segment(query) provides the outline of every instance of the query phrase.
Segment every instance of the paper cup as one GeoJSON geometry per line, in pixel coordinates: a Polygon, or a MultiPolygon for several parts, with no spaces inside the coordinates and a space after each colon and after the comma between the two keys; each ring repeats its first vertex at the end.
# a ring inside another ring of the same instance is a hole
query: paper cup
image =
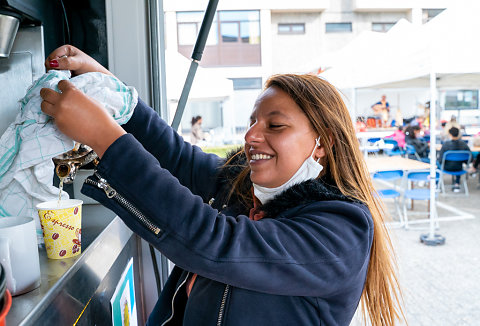
{"type": "Polygon", "coordinates": [[[81,214],[83,201],[74,199],[61,200],[58,206],[58,200],[40,203],[36,206],[40,219],[48,259],[60,259],[74,257],[81,253],[81,214]]]}

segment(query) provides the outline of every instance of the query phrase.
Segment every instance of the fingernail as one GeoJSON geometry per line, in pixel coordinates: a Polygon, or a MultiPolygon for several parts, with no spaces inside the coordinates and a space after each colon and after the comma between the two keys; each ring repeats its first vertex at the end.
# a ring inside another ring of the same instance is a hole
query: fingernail
{"type": "Polygon", "coordinates": [[[59,67],[59,64],[57,60],[50,60],[49,63],[50,67],[59,67]]]}

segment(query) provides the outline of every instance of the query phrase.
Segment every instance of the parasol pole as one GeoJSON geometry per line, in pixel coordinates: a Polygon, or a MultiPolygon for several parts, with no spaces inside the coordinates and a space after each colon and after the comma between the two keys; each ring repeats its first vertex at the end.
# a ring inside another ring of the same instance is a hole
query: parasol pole
{"type": "Polygon", "coordinates": [[[436,205],[436,132],[436,102],[437,98],[436,79],[436,74],[433,69],[433,65],[430,74],[430,205],[429,228],[429,233],[420,235],[420,241],[426,245],[433,246],[441,245],[445,243],[445,238],[439,234],[435,234],[435,226],[437,218],[436,205]]]}

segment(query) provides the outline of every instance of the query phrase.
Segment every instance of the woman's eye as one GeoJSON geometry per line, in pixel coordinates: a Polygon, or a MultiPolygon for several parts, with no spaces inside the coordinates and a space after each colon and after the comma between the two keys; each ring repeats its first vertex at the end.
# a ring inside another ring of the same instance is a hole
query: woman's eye
{"type": "Polygon", "coordinates": [[[284,125],[276,124],[270,124],[269,127],[275,129],[275,128],[279,128],[283,126],[284,125]]]}

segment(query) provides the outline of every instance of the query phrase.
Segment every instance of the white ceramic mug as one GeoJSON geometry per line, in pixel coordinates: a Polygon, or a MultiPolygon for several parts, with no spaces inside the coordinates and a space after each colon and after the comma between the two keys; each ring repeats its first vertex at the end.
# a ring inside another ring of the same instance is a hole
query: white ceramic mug
{"type": "Polygon", "coordinates": [[[37,288],[40,284],[40,268],[34,218],[29,217],[2,217],[0,220],[0,261],[6,272],[7,287],[12,295],[17,295],[25,293],[37,288]]]}

